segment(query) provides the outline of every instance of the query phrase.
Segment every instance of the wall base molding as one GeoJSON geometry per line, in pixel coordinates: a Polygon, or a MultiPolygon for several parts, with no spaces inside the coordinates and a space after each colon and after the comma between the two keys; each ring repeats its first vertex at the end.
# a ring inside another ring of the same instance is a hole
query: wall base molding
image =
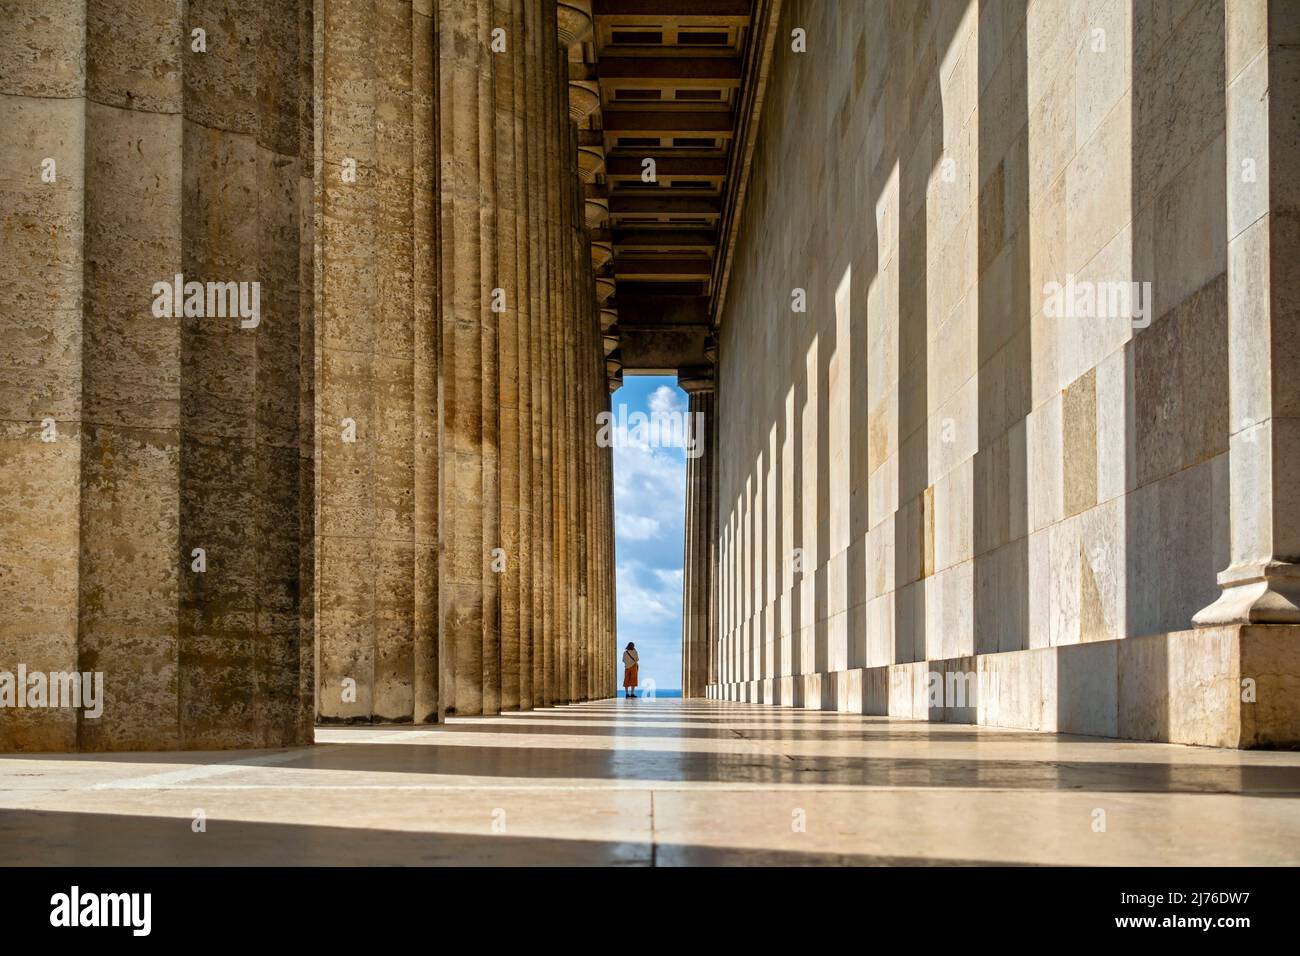
{"type": "Polygon", "coordinates": [[[1239,748],[1300,747],[1300,626],[1228,625],[1122,639],[714,685],[708,686],[708,698],[829,711],[1138,740],[1239,748]]]}

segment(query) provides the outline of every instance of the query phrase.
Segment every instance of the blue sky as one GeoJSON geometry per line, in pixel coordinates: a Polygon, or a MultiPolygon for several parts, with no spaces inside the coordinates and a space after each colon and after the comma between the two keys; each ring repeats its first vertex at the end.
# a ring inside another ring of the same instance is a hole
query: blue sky
{"type": "MultiPolygon", "coordinates": [[[[653,679],[657,689],[680,689],[681,647],[681,606],[686,460],[682,447],[650,447],[644,442],[621,440],[614,446],[614,483],[617,573],[617,619],[619,652],[632,640],[640,653],[640,682],[653,679]]],[[[687,395],[676,386],[676,377],[625,375],[624,385],[611,396],[615,421],[620,419],[620,406],[627,406],[622,414],[687,411],[687,395]]]]}

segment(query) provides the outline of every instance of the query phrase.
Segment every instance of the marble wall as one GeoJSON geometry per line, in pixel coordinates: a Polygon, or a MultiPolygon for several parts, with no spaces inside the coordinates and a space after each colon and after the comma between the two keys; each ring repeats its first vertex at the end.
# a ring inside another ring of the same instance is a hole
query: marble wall
{"type": "MultiPolygon", "coordinates": [[[[1221,593],[1216,576],[1230,560],[1229,282],[1227,17],[1223,0],[991,0],[850,3],[786,2],[720,334],[717,679],[711,696],[895,713],[887,679],[903,665],[927,662],[926,672],[1004,655],[1184,631],[1221,593]],[[880,694],[863,704],[862,680],[882,682],[880,694]],[[790,49],[795,29],[806,31],[807,53],[790,49]]],[[[1063,682],[1034,692],[1041,707],[1070,709],[1063,681],[1102,673],[1086,654],[1058,658],[1063,682]]],[[[1294,27],[1295,13],[1263,0],[1242,4],[1239,20],[1265,18],[1277,46],[1294,27]]],[[[1294,120],[1279,120],[1278,144],[1294,140],[1294,120]]],[[[1154,667],[1145,694],[1167,693],[1154,667]]]]}

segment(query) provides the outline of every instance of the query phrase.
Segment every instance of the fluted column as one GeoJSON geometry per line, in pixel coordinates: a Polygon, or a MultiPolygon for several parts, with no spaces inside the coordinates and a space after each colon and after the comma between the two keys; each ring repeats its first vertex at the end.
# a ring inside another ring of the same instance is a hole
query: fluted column
{"type": "Polygon", "coordinates": [[[333,2],[321,4],[319,72],[319,260],[316,419],[318,459],[317,700],[321,720],[432,720],[437,718],[437,355],[434,199],[435,136],[433,23],[429,6],[333,2]]]}
{"type": "Polygon", "coordinates": [[[567,107],[567,79],[568,57],[562,60],[562,85],[565,107],[561,115],[565,191],[563,236],[567,255],[564,325],[566,439],[568,450],[564,460],[566,508],[569,516],[566,526],[566,589],[569,612],[565,657],[564,700],[569,703],[577,702],[581,627],[580,561],[581,493],[578,470],[580,456],[578,362],[578,332],[581,310],[579,295],[579,268],[586,268],[577,225],[575,220],[577,181],[571,173],[576,167],[575,133],[567,107]]]}
{"type": "Polygon", "coordinates": [[[505,49],[494,54],[496,123],[495,140],[497,243],[496,287],[502,292],[497,318],[499,350],[498,403],[500,437],[500,552],[496,565],[500,587],[500,683],[499,710],[517,710],[520,698],[521,629],[523,625],[522,572],[527,560],[522,500],[525,415],[522,397],[527,378],[527,345],[520,332],[527,329],[526,283],[527,255],[526,211],[522,212],[526,159],[522,89],[526,79],[524,73],[523,0],[495,0],[494,26],[504,31],[505,49]]]}
{"type": "MultiPolygon", "coordinates": [[[[582,271],[585,317],[584,352],[580,354],[580,367],[583,371],[584,402],[581,426],[584,451],[584,517],[586,537],[583,544],[585,597],[584,606],[584,657],[583,700],[591,700],[600,697],[596,682],[599,671],[600,596],[596,578],[596,569],[600,560],[599,533],[596,516],[599,487],[597,463],[600,450],[595,444],[598,388],[596,357],[600,351],[598,328],[599,316],[595,301],[594,286],[588,260],[582,271]]],[[[585,237],[585,226],[579,214],[579,228],[585,237]]]]}
{"type": "Polygon", "coordinates": [[[706,686],[716,684],[719,680],[721,645],[720,604],[720,571],[721,553],[718,520],[718,490],[720,486],[719,437],[717,417],[718,401],[716,385],[710,400],[709,413],[706,417],[705,436],[707,447],[709,490],[707,520],[708,538],[705,559],[708,577],[707,584],[707,614],[703,639],[706,646],[706,686]]]}
{"type": "Polygon", "coordinates": [[[678,383],[689,395],[689,423],[687,457],[687,499],[684,565],[683,617],[683,666],[682,683],[683,697],[705,697],[710,667],[709,606],[713,577],[709,543],[713,536],[711,524],[714,475],[710,436],[714,430],[714,399],[712,373],[707,371],[683,370],[678,383]]]}
{"type": "Polygon", "coordinates": [[[555,397],[557,413],[556,500],[556,630],[554,668],[554,704],[569,704],[568,683],[569,646],[573,606],[569,574],[572,516],[569,499],[569,462],[572,452],[570,437],[569,362],[567,334],[571,313],[570,286],[572,271],[567,211],[569,188],[566,159],[567,99],[562,93],[567,73],[567,61],[562,48],[555,48],[556,84],[551,93],[555,107],[553,116],[556,176],[555,215],[555,267],[557,286],[556,311],[553,324],[555,356],[555,397]]]}
{"type": "Polygon", "coordinates": [[[414,375],[414,605],[413,720],[420,724],[438,719],[439,667],[438,652],[439,606],[439,525],[441,504],[439,494],[439,392],[441,289],[439,270],[440,240],[440,210],[437,198],[440,182],[438,47],[435,0],[417,0],[413,3],[412,34],[413,253],[414,375]]]}
{"type": "MultiPolygon", "coordinates": [[[[20,660],[34,671],[74,671],[78,668],[81,589],[79,554],[82,530],[83,463],[110,432],[108,426],[89,430],[82,391],[84,335],[95,318],[94,303],[83,294],[111,278],[88,273],[88,239],[118,218],[124,227],[118,273],[139,289],[131,304],[139,319],[119,326],[116,339],[147,362],[151,351],[166,355],[170,382],[146,393],[152,403],[169,402],[170,416],[138,435],[157,438],[152,455],[163,467],[159,483],[176,481],[176,322],[149,322],[148,284],[179,266],[177,226],[147,242],[150,218],[179,218],[180,186],[172,167],[179,145],[180,57],[168,59],[165,92],[172,115],[131,114],[119,95],[115,107],[96,86],[86,87],[86,9],[55,19],[40,0],[28,0],[6,16],[6,43],[0,57],[0,167],[5,170],[0,213],[0,500],[5,531],[0,537],[0,591],[6,611],[0,618],[0,665],[12,673],[20,660]],[[110,121],[120,129],[158,127],[133,177],[119,166],[107,194],[91,195],[89,187],[105,178],[88,172],[83,161],[110,121]],[[143,205],[144,223],[125,219],[130,200],[143,205]],[[119,206],[103,205],[117,191],[119,206]],[[39,51],[28,60],[20,52],[39,51]]],[[[158,500],[145,514],[156,521],[157,535],[139,529],[144,553],[131,553],[130,565],[147,570],[156,593],[172,605],[144,624],[164,661],[174,656],[176,592],[179,556],[174,503],[158,500]]],[[[0,751],[78,749],[80,716],[72,710],[8,708],[0,710],[0,751]]],[[[129,494],[130,487],[104,489],[97,497],[111,507],[129,494]]],[[[175,691],[175,667],[170,661],[158,697],[175,691]]],[[[143,90],[145,77],[129,78],[134,92],[143,90]]],[[[122,467],[142,471],[146,464],[126,459],[122,467]]],[[[161,739],[174,740],[176,730],[159,728],[161,739]]],[[[149,426],[141,405],[138,426],[149,426]]]]}
{"type": "Polygon", "coordinates": [[[535,255],[532,185],[536,180],[533,144],[536,117],[530,88],[537,86],[537,62],[530,34],[534,30],[527,4],[519,0],[512,7],[514,70],[516,230],[516,267],[518,280],[517,367],[518,438],[516,459],[518,470],[518,554],[515,559],[518,569],[518,651],[514,664],[515,693],[508,705],[503,694],[503,705],[525,710],[532,707],[532,649],[534,637],[535,511],[536,498],[533,480],[536,455],[533,409],[533,385],[536,375],[533,344],[535,255]]]}
{"type": "Polygon", "coordinates": [[[311,583],[310,461],[304,459],[302,403],[310,401],[310,306],[311,32],[298,4],[273,3],[234,12],[198,1],[187,6],[119,4],[17,3],[6,6],[0,72],[5,198],[0,207],[0,368],[0,502],[7,530],[0,544],[5,612],[0,628],[0,655],[36,671],[82,671],[103,675],[103,713],[49,707],[0,710],[0,750],[103,750],[282,746],[311,740],[310,658],[301,641],[311,583]],[[244,283],[246,315],[224,286],[207,296],[207,283],[244,283]],[[193,29],[203,29],[203,50],[193,48],[193,29]],[[181,302],[168,297],[179,274],[181,302]]]}
{"type": "Polygon", "coordinates": [[[540,365],[544,382],[542,393],[542,446],[544,621],[540,645],[541,653],[535,662],[535,705],[552,707],[556,694],[555,676],[560,595],[558,575],[558,527],[562,518],[557,503],[561,407],[558,401],[558,390],[556,330],[559,320],[559,267],[558,215],[560,171],[557,155],[558,146],[557,97],[557,47],[550,29],[555,13],[554,0],[541,0],[538,39],[542,78],[539,90],[541,126],[537,137],[543,145],[541,160],[543,175],[538,185],[542,195],[541,223],[545,254],[542,270],[544,319],[540,331],[542,358],[540,365]]]}
{"type": "Polygon", "coordinates": [[[313,721],[416,721],[589,699],[615,689],[611,452],[594,447],[595,413],[609,403],[567,80],[567,59],[592,26],[585,0],[323,0],[229,7],[202,0],[180,5],[82,4],[10,3],[0,55],[0,102],[7,180],[0,281],[6,335],[0,343],[0,504],[14,533],[2,540],[0,650],[38,670],[102,670],[110,709],[93,721],[63,709],[0,710],[0,749],[277,746],[311,739],[313,721]],[[155,283],[257,283],[258,315],[154,314],[155,283]],[[492,28],[504,28],[504,47],[494,51],[492,28]]]}
{"type": "Polygon", "coordinates": [[[496,268],[495,223],[495,169],[492,156],[495,121],[491,55],[487,47],[491,26],[492,0],[438,0],[441,174],[441,222],[440,251],[443,283],[441,329],[442,390],[440,424],[440,542],[439,607],[440,715],[490,713],[495,705],[494,682],[498,673],[496,584],[491,552],[497,545],[496,322],[491,309],[496,268]]]}
{"type": "MultiPolygon", "coordinates": [[[[682,566],[682,594],[681,611],[682,629],[680,686],[685,699],[691,697],[693,661],[696,656],[695,640],[696,624],[692,608],[696,571],[693,556],[698,543],[698,536],[693,533],[697,517],[695,508],[699,482],[699,475],[692,459],[688,457],[686,465],[686,478],[684,496],[684,532],[682,566]]],[[[693,398],[688,398],[688,420],[693,417],[693,398]]]]}

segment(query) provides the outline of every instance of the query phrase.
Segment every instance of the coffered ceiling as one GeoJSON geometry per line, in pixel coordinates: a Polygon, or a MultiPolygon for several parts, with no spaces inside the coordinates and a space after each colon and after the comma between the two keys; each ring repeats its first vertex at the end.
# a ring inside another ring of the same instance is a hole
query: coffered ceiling
{"type": "Polygon", "coordinates": [[[756,13],[766,14],[771,0],[561,0],[561,4],[590,15],[590,26],[570,48],[570,103],[578,127],[594,266],[601,291],[611,388],[621,379],[622,370],[671,372],[712,363],[710,301],[717,290],[720,242],[728,204],[736,202],[738,131],[744,131],[745,85],[761,72],[753,28],[756,13]]]}

